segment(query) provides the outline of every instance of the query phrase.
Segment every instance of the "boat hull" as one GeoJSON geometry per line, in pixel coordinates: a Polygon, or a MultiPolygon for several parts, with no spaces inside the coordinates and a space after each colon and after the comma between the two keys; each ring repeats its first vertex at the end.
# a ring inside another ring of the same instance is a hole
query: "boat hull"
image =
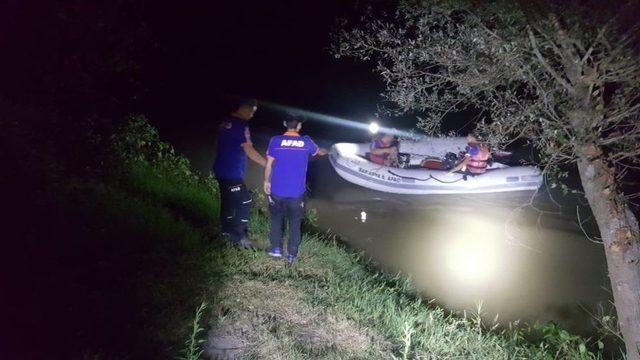
{"type": "Polygon", "coordinates": [[[331,147],[329,159],[334,169],[341,177],[350,182],[368,188],[385,192],[403,194],[459,194],[490,193],[520,191],[536,191],[542,183],[542,177],[539,169],[531,166],[522,166],[510,167],[501,164],[495,163],[482,175],[473,176],[456,173],[450,174],[443,170],[419,169],[403,169],[384,166],[370,162],[362,156],[368,149],[369,144],[338,143],[331,147]]]}

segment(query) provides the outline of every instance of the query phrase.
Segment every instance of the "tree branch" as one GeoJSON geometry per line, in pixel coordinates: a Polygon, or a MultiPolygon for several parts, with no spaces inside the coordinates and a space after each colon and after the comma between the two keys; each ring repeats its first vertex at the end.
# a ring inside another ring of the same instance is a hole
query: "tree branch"
{"type": "Polygon", "coordinates": [[[542,55],[539,50],[533,32],[529,29],[527,29],[531,45],[534,52],[539,61],[544,67],[550,75],[571,94],[575,93],[573,87],[558,74],[554,71],[542,55]]]}

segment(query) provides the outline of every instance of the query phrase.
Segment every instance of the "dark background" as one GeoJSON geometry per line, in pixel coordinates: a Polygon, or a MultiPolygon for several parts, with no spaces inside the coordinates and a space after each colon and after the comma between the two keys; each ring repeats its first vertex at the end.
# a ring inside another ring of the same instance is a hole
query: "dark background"
{"type": "Polygon", "coordinates": [[[168,136],[187,127],[197,127],[214,120],[228,96],[251,96],[288,105],[350,117],[369,116],[375,113],[381,87],[369,65],[334,59],[328,51],[331,33],[338,17],[354,17],[364,6],[355,1],[249,1],[227,2],[197,1],[176,2],[142,0],[89,2],[77,1],[61,1],[41,2],[9,0],[2,5],[1,45],[5,51],[1,60],[3,97],[15,105],[38,107],[73,122],[72,117],[109,113],[115,117],[133,111],[143,113],[168,136]]]}
{"type": "MultiPolygon", "coordinates": [[[[193,160],[200,170],[205,170],[204,162],[209,162],[218,122],[230,111],[229,101],[235,97],[249,97],[367,123],[377,112],[384,86],[373,71],[375,64],[334,58],[330,51],[331,37],[340,17],[356,23],[371,5],[378,11],[393,11],[395,1],[354,1],[338,0],[316,1],[158,1],[144,0],[82,1],[30,1],[8,0],[0,4],[0,47],[5,51],[0,60],[0,107],[4,113],[2,121],[20,121],[27,126],[9,132],[8,137],[18,138],[13,132],[27,133],[30,142],[42,143],[53,140],[66,146],[56,148],[75,159],[83,145],[79,140],[89,131],[108,135],[132,113],[145,115],[160,130],[160,134],[193,160]]],[[[303,130],[328,146],[335,142],[349,140],[366,140],[367,134],[310,119],[303,130]]],[[[280,131],[282,114],[262,106],[252,121],[253,134],[266,136],[280,131]]],[[[414,127],[415,117],[409,115],[402,118],[382,118],[382,124],[406,129],[414,127]]],[[[462,128],[473,117],[469,114],[450,117],[451,126],[445,130],[462,128]]],[[[81,164],[89,159],[76,159],[81,164]]]]}
{"type": "MultiPolygon", "coordinates": [[[[358,9],[354,2],[327,1],[323,2],[266,1],[262,2],[241,2],[232,6],[216,6],[209,3],[192,4],[178,9],[170,7],[156,9],[153,20],[159,38],[163,39],[162,51],[167,55],[153,61],[153,69],[147,74],[149,83],[161,78],[149,95],[148,100],[154,110],[150,115],[159,126],[169,133],[184,126],[203,126],[217,119],[219,109],[225,105],[224,100],[230,96],[249,96],[286,105],[351,117],[365,116],[374,114],[381,86],[367,64],[356,64],[350,61],[336,61],[328,51],[331,32],[338,16],[347,16],[358,9]]],[[[279,123],[262,108],[254,120],[253,127],[279,123]]]]}
{"type": "MultiPolygon", "coordinates": [[[[3,228],[4,254],[10,260],[1,262],[2,291],[8,295],[4,281],[16,286],[14,303],[2,308],[13,312],[11,319],[25,329],[10,329],[18,344],[28,346],[34,337],[53,347],[58,338],[65,338],[65,317],[53,314],[56,306],[40,308],[40,303],[65,290],[56,285],[44,289],[33,285],[58,275],[53,269],[60,264],[47,262],[48,253],[65,252],[62,239],[46,236],[25,246],[30,252],[16,256],[22,238],[12,233],[13,229],[33,231],[38,228],[48,235],[52,212],[44,195],[52,182],[74,173],[100,172],[95,161],[111,133],[132,113],[144,114],[160,130],[160,134],[205,169],[210,161],[218,122],[230,111],[229,100],[239,96],[251,96],[262,100],[360,121],[368,121],[376,112],[384,86],[372,71],[374,64],[334,58],[328,50],[337,17],[357,19],[372,1],[228,1],[76,0],[64,1],[6,0],[0,2],[0,140],[3,147],[0,158],[4,168],[0,183],[4,207],[1,217],[11,225],[3,228]],[[33,311],[54,317],[49,323],[43,325],[33,311]],[[24,294],[36,294],[39,298],[26,301],[24,294]]],[[[352,130],[321,124],[311,118],[304,130],[325,145],[348,138],[367,137],[352,130]]],[[[252,122],[255,136],[279,133],[282,114],[261,107],[252,122]]],[[[403,119],[383,119],[387,124],[410,129],[413,119],[409,116],[403,119]]],[[[393,1],[375,1],[376,10],[393,9],[393,1]]],[[[458,116],[454,124],[465,124],[470,116],[458,116]]]]}
{"type": "MultiPolygon", "coordinates": [[[[149,73],[145,74],[146,82],[155,84],[148,94],[146,112],[167,138],[194,161],[201,170],[211,158],[211,148],[218,122],[229,109],[228,99],[238,96],[252,96],[261,100],[366,122],[375,114],[383,87],[372,70],[372,65],[333,57],[329,50],[331,35],[338,17],[354,17],[363,6],[354,1],[254,1],[222,6],[209,3],[194,3],[178,8],[167,6],[155,9],[152,21],[158,37],[162,40],[161,51],[163,55],[152,60],[149,73]]],[[[261,106],[251,124],[255,137],[281,131],[282,113],[261,106]]],[[[344,129],[325,125],[311,118],[305,126],[305,132],[316,137],[337,140],[345,136],[344,129]]]]}
{"type": "MultiPolygon", "coordinates": [[[[129,341],[111,332],[122,318],[94,310],[95,302],[87,300],[94,289],[119,285],[112,277],[94,278],[89,271],[100,256],[91,240],[75,234],[81,224],[66,222],[75,216],[64,211],[52,189],[74,178],[100,179],[105,176],[101,161],[106,155],[110,136],[132,113],[145,114],[161,135],[192,159],[202,160],[196,165],[203,171],[210,165],[218,122],[230,111],[229,100],[238,96],[251,96],[263,100],[364,121],[374,114],[382,87],[369,64],[334,59],[328,51],[331,31],[338,16],[354,17],[363,7],[357,2],[323,1],[254,1],[246,2],[125,0],[93,1],[36,1],[10,0],[0,1],[0,138],[3,173],[0,179],[0,196],[3,200],[1,236],[4,245],[0,265],[0,301],[3,323],[1,347],[25,358],[39,358],[28,354],[43,353],[53,358],[62,353],[82,351],[86,338],[95,337],[95,342],[126,348],[129,341]],[[89,314],[95,312],[109,321],[73,331],[90,320],[68,317],[69,313],[89,314]],[[81,286],[70,279],[82,276],[81,286]],[[76,337],[76,344],[67,343],[76,337]]],[[[257,137],[279,132],[282,114],[262,107],[251,122],[257,137]]],[[[309,122],[305,127],[307,133],[333,139],[344,137],[344,129],[309,122]]],[[[109,303],[119,295],[109,292],[103,302],[109,303]]]]}

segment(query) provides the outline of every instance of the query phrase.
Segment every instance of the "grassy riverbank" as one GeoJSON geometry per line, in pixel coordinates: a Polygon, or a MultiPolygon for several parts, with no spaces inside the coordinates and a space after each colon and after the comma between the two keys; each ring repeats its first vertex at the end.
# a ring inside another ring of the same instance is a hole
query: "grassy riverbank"
{"type": "MultiPolygon", "coordinates": [[[[228,249],[219,258],[227,272],[227,282],[210,303],[214,320],[214,335],[232,337],[242,344],[241,354],[250,358],[296,359],[300,358],[427,359],[591,359],[600,357],[588,350],[584,339],[572,335],[554,325],[500,329],[495,324],[482,322],[478,313],[451,314],[419,296],[406,276],[381,273],[363,254],[358,254],[344,247],[334,235],[307,232],[299,260],[291,266],[285,266],[284,261],[271,259],[263,251],[257,253],[228,249]]],[[[267,248],[267,219],[259,209],[253,212],[251,232],[262,248],[267,248]]]]}
{"type": "MultiPolygon", "coordinates": [[[[590,359],[600,357],[591,351],[598,346],[551,325],[532,330],[498,329],[492,323],[483,323],[477,314],[451,314],[420,297],[405,276],[382,273],[367,257],[345,247],[336,236],[317,232],[308,220],[299,259],[292,267],[268,257],[264,251],[247,251],[227,246],[219,237],[217,187],[213,179],[193,173],[186,160],[158,138],[157,133],[139,118],[116,136],[110,152],[109,169],[102,178],[66,176],[54,186],[40,206],[46,219],[46,229],[31,234],[34,249],[47,239],[48,275],[39,282],[38,292],[48,292],[50,305],[46,308],[37,307],[35,316],[48,319],[47,328],[53,335],[50,339],[36,340],[35,346],[47,346],[55,342],[62,354],[93,359],[194,357],[200,352],[255,358],[292,359],[310,358],[413,359],[473,358],[480,359],[590,359]],[[193,312],[203,302],[206,306],[194,326],[193,312]],[[52,308],[56,310],[53,318],[46,313],[52,308]]],[[[267,247],[268,220],[262,195],[256,194],[250,222],[250,235],[262,249],[267,247]]]]}

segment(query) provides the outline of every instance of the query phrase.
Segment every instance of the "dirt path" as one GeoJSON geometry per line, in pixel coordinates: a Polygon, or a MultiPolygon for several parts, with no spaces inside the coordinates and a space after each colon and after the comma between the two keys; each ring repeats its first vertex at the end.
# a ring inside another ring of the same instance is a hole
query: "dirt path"
{"type": "MultiPolygon", "coordinates": [[[[275,359],[325,358],[338,359],[367,359],[373,355],[377,358],[389,358],[391,345],[371,329],[362,327],[343,317],[304,301],[305,293],[296,286],[295,281],[286,281],[264,278],[253,279],[245,274],[239,274],[228,281],[227,286],[220,291],[212,311],[211,330],[209,334],[206,355],[209,359],[242,359],[246,358],[275,359]]],[[[282,263],[261,256],[249,264],[249,274],[269,266],[276,271],[290,271],[313,272],[319,269],[299,268],[280,270],[282,263]]]]}

